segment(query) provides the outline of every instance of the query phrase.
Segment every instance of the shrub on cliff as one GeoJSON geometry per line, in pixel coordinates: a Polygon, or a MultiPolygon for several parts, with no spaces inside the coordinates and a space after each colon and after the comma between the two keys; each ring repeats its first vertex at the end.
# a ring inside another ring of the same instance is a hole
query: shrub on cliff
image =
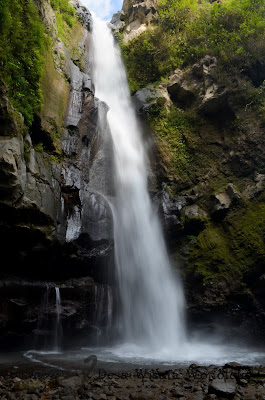
{"type": "Polygon", "coordinates": [[[159,17],[158,22],[141,35],[127,44],[123,44],[122,47],[132,92],[171,73],[174,69],[187,66],[195,62],[207,54],[217,56],[225,69],[233,69],[247,68],[261,59],[265,59],[265,44],[264,40],[265,28],[265,0],[226,0],[211,3],[206,0],[199,2],[195,0],[159,0],[159,17]]]}
{"type": "Polygon", "coordinates": [[[65,42],[65,40],[67,36],[71,31],[71,29],[76,21],[75,15],[75,11],[74,7],[69,4],[68,0],[51,0],[51,5],[53,8],[56,14],[57,25],[59,37],[65,42]]]}
{"type": "Polygon", "coordinates": [[[34,112],[40,110],[42,103],[42,97],[40,89],[40,83],[43,71],[44,59],[43,53],[45,49],[46,39],[44,33],[45,28],[42,23],[36,6],[33,0],[24,1],[22,0],[1,0],[0,5],[0,33],[1,37],[0,44],[1,63],[0,74],[1,79],[5,82],[8,88],[9,97],[16,109],[22,113],[28,126],[32,124],[34,112]]]}

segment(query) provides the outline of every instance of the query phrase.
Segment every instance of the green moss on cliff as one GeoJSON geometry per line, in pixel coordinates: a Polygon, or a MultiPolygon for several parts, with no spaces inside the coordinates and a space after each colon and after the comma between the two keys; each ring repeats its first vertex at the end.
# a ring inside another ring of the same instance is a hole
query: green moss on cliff
{"type": "Polygon", "coordinates": [[[51,5],[55,11],[57,15],[57,22],[58,32],[60,37],[64,36],[64,29],[66,25],[71,28],[73,25],[75,21],[75,10],[73,6],[69,4],[69,0],[51,0],[51,5]]]}
{"type": "Polygon", "coordinates": [[[0,31],[1,39],[0,44],[1,64],[0,77],[6,83],[8,90],[8,95],[15,108],[23,114],[27,126],[32,125],[34,112],[40,111],[42,104],[42,96],[40,86],[44,63],[44,53],[47,46],[47,40],[45,34],[45,29],[42,23],[36,6],[33,0],[24,1],[22,0],[2,0],[0,7],[0,31]]]}
{"type": "Polygon", "coordinates": [[[200,275],[205,279],[218,279],[220,275],[224,277],[229,281],[235,280],[239,282],[244,282],[246,274],[257,269],[264,264],[265,254],[265,244],[264,240],[265,224],[265,204],[257,203],[249,203],[247,207],[234,208],[229,213],[222,224],[218,224],[208,223],[203,231],[199,234],[191,252],[188,258],[188,273],[200,275]]]}
{"type": "Polygon", "coordinates": [[[74,7],[69,4],[67,0],[51,0],[51,4],[55,12],[58,31],[59,36],[69,51],[72,59],[80,61],[79,58],[79,44],[82,39],[83,35],[83,29],[81,24],[78,19],[75,15],[75,11],[74,7]]]}
{"type": "Polygon", "coordinates": [[[44,72],[41,83],[41,87],[43,95],[43,108],[41,112],[43,130],[50,134],[55,150],[57,154],[61,154],[61,140],[60,133],[64,123],[64,117],[70,91],[68,82],[66,82],[63,76],[59,73],[55,67],[52,53],[49,51],[46,56],[44,72]]]}
{"type": "Polygon", "coordinates": [[[254,174],[264,174],[264,151],[265,65],[265,0],[224,0],[217,2],[190,0],[159,0],[159,18],[141,35],[125,44],[120,41],[132,93],[149,84],[155,86],[162,81],[167,88],[168,77],[179,67],[183,73],[176,73],[185,89],[191,79],[195,97],[186,103],[181,102],[181,93],[170,87],[171,99],[174,104],[170,107],[162,101],[151,108],[148,115],[159,153],[159,178],[165,182],[172,197],[185,195],[189,205],[194,203],[208,213],[200,225],[192,216],[188,222],[184,217],[184,209],[181,219],[182,225],[172,235],[172,253],[177,247],[186,262],[183,273],[187,286],[193,285],[192,291],[206,295],[202,302],[206,302],[210,291],[215,303],[223,302],[228,294],[242,292],[246,286],[250,286],[250,276],[259,276],[264,273],[265,255],[265,214],[264,191],[254,174]],[[242,194],[240,202],[235,201],[219,214],[214,213],[215,196],[216,192],[224,192],[231,181],[238,191],[250,196],[248,201],[242,194]],[[211,110],[203,108],[202,96],[210,92],[213,84],[220,88],[220,93],[225,88],[227,96],[224,103],[211,110]],[[217,61],[209,75],[200,68],[201,62],[192,68],[193,64],[198,62],[206,55],[215,56],[217,61]],[[218,286],[221,293],[225,287],[225,292],[220,298],[216,295],[218,286]],[[260,194],[255,191],[258,184],[260,194]],[[218,282],[226,282],[223,287],[218,282]],[[207,287],[214,290],[207,291],[207,287]]]}
{"type": "Polygon", "coordinates": [[[203,123],[202,119],[194,113],[189,111],[183,111],[172,105],[169,109],[165,109],[161,103],[151,108],[148,114],[149,119],[152,130],[155,134],[155,138],[160,157],[170,176],[173,178],[174,176],[179,179],[186,180],[188,176],[188,171],[192,164],[192,154],[188,149],[186,143],[186,137],[188,136],[203,123]]]}

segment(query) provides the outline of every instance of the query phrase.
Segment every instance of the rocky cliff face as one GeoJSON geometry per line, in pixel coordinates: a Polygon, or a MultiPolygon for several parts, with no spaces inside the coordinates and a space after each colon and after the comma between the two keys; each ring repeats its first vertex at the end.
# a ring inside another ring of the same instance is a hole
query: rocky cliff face
{"type": "MultiPolygon", "coordinates": [[[[2,342],[16,340],[19,333],[26,332],[30,337],[37,327],[42,307],[42,299],[47,288],[60,287],[66,305],[62,314],[62,320],[65,327],[72,325],[73,332],[93,331],[93,312],[97,287],[106,285],[112,264],[113,251],[112,238],[112,218],[107,198],[112,195],[112,147],[107,131],[106,116],[107,106],[95,98],[89,58],[91,54],[91,15],[78,1],[71,1],[79,20],[77,24],[80,38],[74,55],[58,36],[56,17],[49,0],[38,0],[36,5],[52,42],[52,50],[47,52],[44,75],[42,79],[43,105],[42,111],[37,115],[31,128],[27,129],[21,116],[10,103],[7,90],[3,82],[0,95],[1,132],[0,141],[0,214],[1,265],[2,279],[1,283],[0,332],[2,342]],[[82,294],[75,294],[79,288],[82,294]]],[[[51,320],[55,317],[55,304],[53,300],[44,318],[51,320]]]]}
{"type": "MultiPolygon", "coordinates": [[[[159,137],[153,136],[157,146],[157,157],[153,166],[157,180],[158,189],[154,190],[154,201],[160,213],[173,262],[181,269],[187,298],[188,316],[191,321],[198,323],[206,322],[212,324],[213,329],[223,329],[219,324],[220,319],[231,328],[225,328],[226,333],[232,328],[235,332],[249,336],[256,335],[263,336],[265,301],[263,288],[265,251],[264,234],[264,161],[262,154],[265,149],[264,132],[257,120],[253,120],[252,112],[238,107],[233,96],[226,86],[217,81],[213,73],[217,60],[209,55],[186,71],[177,70],[169,78],[168,83],[155,87],[151,85],[135,93],[133,100],[141,118],[152,119],[153,111],[160,107],[166,108],[173,104],[181,110],[191,110],[204,119],[203,129],[195,125],[194,134],[184,133],[187,145],[192,153],[195,165],[184,178],[172,168],[159,137]],[[244,130],[233,127],[236,119],[245,120],[244,130]]],[[[155,119],[150,125],[154,128],[155,119]]]]}
{"type": "Polygon", "coordinates": [[[126,43],[134,38],[138,36],[146,30],[151,21],[154,21],[157,16],[157,0],[147,0],[143,1],[139,0],[136,1],[132,0],[124,0],[122,10],[113,16],[111,23],[114,30],[118,31],[122,31],[124,35],[123,38],[124,42],[126,43]]]}
{"type": "MultiPolygon", "coordinates": [[[[265,248],[264,235],[265,230],[264,207],[264,154],[265,149],[263,120],[255,111],[254,103],[246,100],[248,92],[260,86],[264,80],[262,62],[238,73],[232,77],[224,70],[218,57],[207,55],[197,62],[174,71],[158,83],[150,84],[134,93],[133,99],[136,110],[152,135],[157,153],[152,166],[157,181],[149,187],[160,214],[172,259],[181,269],[187,300],[188,316],[192,322],[211,322],[212,326],[221,328],[218,321],[232,326],[233,332],[242,332],[246,335],[262,334],[265,319],[264,277],[265,248]]],[[[139,50],[140,42],[133,38],[129,47],[124,46],[127,66],[138,61],[135,54],[145,52],[139,50]]],[[[149,47],[146,51],[146,63],[141,64],[147,71],[153,54],[149,47]]],[[[154,23],[146,33],[145,40],[153,36],[154,23]]],[[[120,18],[127,21],[132,13],[127,6],[127,15],[120,18]]],[[[120,29],[126,41],[126,30],[122,25],[120,29]]],[[[150,70],[150,82],[154,78],[150,70]]],[[[144,22],[148,28],[149,19],[144,22]]]]}
{"type": "MultiPolygon", "coordinates": [[[[50,343],[56,317],[55,286],[60,289],[62,300],[61,320],[65,334],[65,342],[70,343],[72,337],[77,336],[87,344],[109,321],[112,304],[113,254],[112,219],[109,202],[113,195],[112,145],[106,121],[107,105],[95,98],[90,60],[91,50],[91,18],[89,12],[76,0],[70,0],[79,22],[73,26],[70,39],[62,41],[58,33],[57,15],[48,0],[37,0],[36,4],[52,44],[46,55],[42,83],[43,107],[35,116],[31,128],[26,127],[22,116],[10,102],[7,85],[1,81],[0,96],[1,135],[0,140],[0,204],[1,278],[0,334],[3,345],[21,344],[34,339],[37,345],[50,343]]],[[[262,333],[265,312],[264,275],[265,246],[264,242],[265,222],[264,195],[265,191],[264,128],[253,112],[251,103],[242,103],[237,87],[247,82],[236,76],[231,87],[222,77],[218,58],[208,54],[191,66],[173,71],[163,82],[143,88],[134,94],[133,99],[136,110],[147,128],[147,144],[155,150],[149,179],[150,191],[162,221],[172,261],[180,267],[186,291],[188,315],[192,322],[207,322],[224,330],[225,322],[232,325],[232,332],[243,332],[249,335],[262,333]],[[185,126],[178,138],[181,122],[185,126]],[[222,317],[223,326],[217,323],[222,317]]],[[[148,0],[143,2],[125,1],[121,12],[112,19],[113,30],[123,32],[125,42],[131,41],[147,29],[157,16],[156,3],[148,0]]],[[[265,77],[263,63],[248,71],[247,86],[251,88],[261,84],[265,77]]]]}

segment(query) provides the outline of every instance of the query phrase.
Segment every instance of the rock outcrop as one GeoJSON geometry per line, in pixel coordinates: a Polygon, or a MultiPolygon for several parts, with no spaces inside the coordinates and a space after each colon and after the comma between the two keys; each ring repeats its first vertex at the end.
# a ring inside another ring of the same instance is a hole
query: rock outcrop
{"type": "Polygon", "coordinates": [[[200,62],[195,64],[184,72],[180,70],[176,70],[168,79],[167,89],[172,100],[181,108],[188,109],[186,108],[194,107],[201,113],[208,116],[215,115],[220,112],[232,113],[228,103],[228,89],[216,79],[215,72],[217,65],[217,60],[215,57],[205,56],[200,62]]]}
{"type": "MultiPolygon", "coordinates": [[[[188,313],[190,320],[197,323],[216,321],[220,318],[227,323],[224,328],[250,337],[254,334],[264,338],[263,332],[265,309],[265,297],[261,294],[262,268],[265,258],[264,231],[264,160],[261,156],[261,148],[265,152],[264,129],[252,112],[241,106],[236,86],[226,86],[220,79],[220,71],[217,58],[208,55],[195,64],[182,70],[176,70],[160,85],[149,85],[136,92],[133,97],[136,110],[153,127],[156,134],[154,140],[157,144],[157,153],[153,167],[157,182],[158,191],[153,198],[162,221],[167,242],[173,261],[179,265],[183,277],[187,299],[188,313]],[[181,166],[177,165],[174,171],[169,161],[176,157],[174,152],[170,159],[169,153],[178,145],[179,136],[184,144],[178,151],[185,149],[190,158],[188,165],[180,172],[181,166]],[[178,117],[174,113],[175,128],[169,121],[172,103],[178,117]],[[159,147],[162,139],[166,143],[162,152],[159,147]],[[154,127],[153,119],[158,122],[159,128],[154,127]]],[[[219,329],[218,323],[213,322],[213,329],[219,329]]]]}
{"type": "Polygon", "coordinates": [[[158,5],[157,0],[124,0],[123,4],[122,11],[114,15],[111,21],[111,26],[114,31],[122,31],[124,35],[123,34],[123,38],[124,44],[131,40],[137,37],[146,30],[148,25],[157,18],[157,7],[158,5]]]}
{"type": "Polygon", "coordinates": [[[137,113],[143,116],[145,116],[151,108],[155,105],[162,103],[167,109],[172,103],[168,92],[164,86],[160,85],[157,87],[150,85],[138,91],[133,95],[132,99],[134,107],[137,113]]]}
{"type": "MultiPolygon", "coordinates": [[[[9,102],[7,89],[2,84],[0,96],[0,111],[2,126],[0,141],[0,238],[3,251],[1,255],[2,265],[1,270],[8,282],[1,281],[3,296],[0,311],[0,332],[2,343],[16,341],[19,333],[26,332],[30,338],[36,329],[42,301],[43,294],[47,287],[62,287],[62,297],[67,292],[63,308],[63,317],[65,326],[75,326],[75,333],[92,330],[93,321],[91,320],[95,306],[95,287],[110,281],[113,256],[112,216],[108,198],[113,197],[112,148],[106,120],[107,106],[94,96],[94,90],[89,59],[91,39],[90,35],[91,15],[77,0],[71,1],[79,21],[80,40],[74,53],[70,51],[58,36],[55,14],[48,0],[38,0],[36,4],[45,26],[53,44],[53,54],[47,54],[42,84],[44,105],[41,112],[36,116],[30,131],[25,127],[22,117],[9,102]],[[77,285],[83,294],[81,303],[73,294],[77,285]],[[23,277],[25,281],[18,290],[19,277],[23,277]],[[30,303],[30,296],[34,292],[34,305],[30,303]],[[21,323],[13,324],[17,314],[21,323]],[[65,309],[68,300],[70,309],[65,309]]],[[[53,316],[54,308],[46,312],[53,316]]]]}

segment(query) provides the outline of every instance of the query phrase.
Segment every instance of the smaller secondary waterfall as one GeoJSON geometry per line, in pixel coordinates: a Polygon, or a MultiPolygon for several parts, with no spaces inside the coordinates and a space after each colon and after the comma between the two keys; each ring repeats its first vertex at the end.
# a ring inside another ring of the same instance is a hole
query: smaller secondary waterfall
{"type": "Polygon", "coordinates": [[[44,351],[48,351],[59,352],[61,348],[62,333],[61,314],[61,300],[60,291],[59,287],[52,287],[47,284],[43,296],[41,306],[41,311],[38,320],[37,328],[36,330],[35,347],[44,351]]]}
{"type": "Polygon", "coordinates": [[[94,300],[95,298],[94,322],[97,329],[97,339],[101,340],[102,336],[104,339],[109,338],[110,333],[112,325],[113,303],[112,290],[110,286],[105,284],[97,284],[95,287],[95,295],[94,300]]]}
{"type": "Polygon", "coordinates": [[[94,70],[94,80],[97,97],[109,105],[108,120],[114,147],[116,190],[116,197],[113,205],[115,252],[117,274],[120,298],[120,310],[119,331],[124,342],[142,346],[151,352],[160,351],[171,354],[181,351],[185,342],[184,303],[184,297],[181,284],[177,276],[172,272],[157,216],[155,214],[147,190],[147,161],[141,132],[131,103],[127,80],[119,49],[114,40],[112,33],[106,23],[93,16],[94,70]]]}
{"type": "Polygon", "coordinates": [[[55,325],[54,344],[54,351],[60,351],[61,345],[62,328],[61,325],[61,300],[60,291],[59,287],[55,287],[55,295],[56,315],[55,325]]]}
{"type": "Polygon", "coordinates": [[[35,332],[35,347],[39,349],[45,349],[45,350],[49,347],[50,343],[49,344],[48,329],[49,331],[48,320],[49,301],[50,293],[50,288],[48,284],[46,284],[46,288],[44,291],[41,301],[41,309],[38,318],[37,328],[35,332]]]}

